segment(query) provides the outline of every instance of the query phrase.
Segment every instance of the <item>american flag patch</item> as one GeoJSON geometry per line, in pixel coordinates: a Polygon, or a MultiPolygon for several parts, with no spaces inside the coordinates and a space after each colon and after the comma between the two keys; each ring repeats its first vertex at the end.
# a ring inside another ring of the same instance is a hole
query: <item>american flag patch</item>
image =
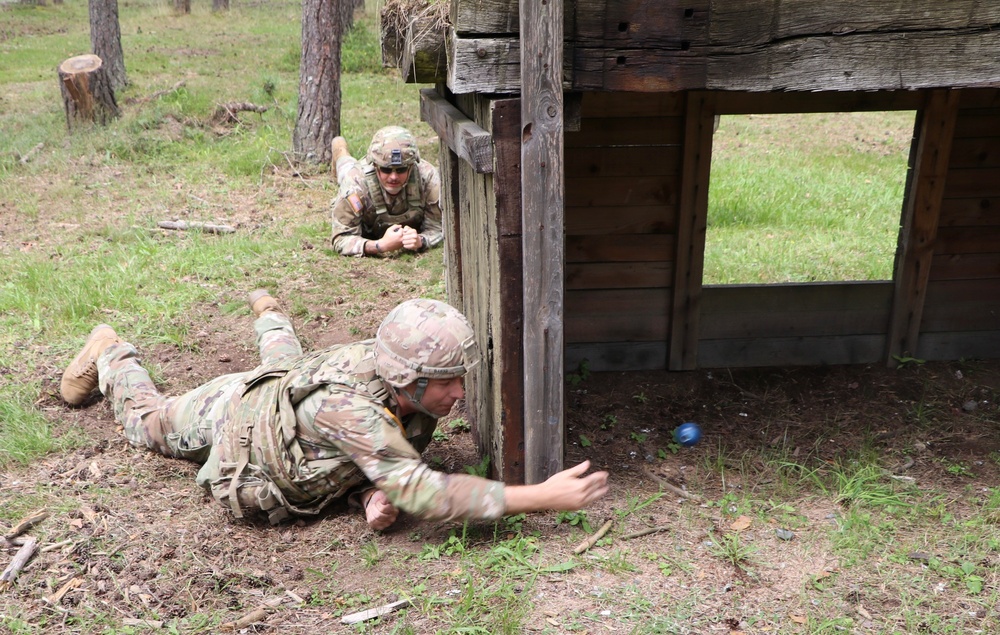
{"type": "Polygon", "coordinates": [[[355,214],[360,214],[363,208],[361,197],[357,194],[352,194],[347,197],[348,201],[351,205],[354,210],[355,214]]]}

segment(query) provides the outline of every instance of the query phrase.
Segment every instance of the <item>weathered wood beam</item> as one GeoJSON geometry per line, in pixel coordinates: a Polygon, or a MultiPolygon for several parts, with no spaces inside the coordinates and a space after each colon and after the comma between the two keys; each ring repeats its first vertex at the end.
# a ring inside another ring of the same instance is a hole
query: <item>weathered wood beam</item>
{"type": "Polygon", "coordinates": [[[926,106],[918,112],[915,146],[912,156],[912,170],[908,180],[904,203],[900,242],[894,276],[895,288],[887,339],[886,363],[892,368],[898,364],[897,358],[905,354],[916,354],[929,277],[934,254],[941,208],[958,111],[960,91],[941,90],[930,92],[926,106]]]}
{"type": "Polygon", "coordinates": [[[708,207],[708,194],[715,112],[715,94],[693,91],[688,97],[684,143],[675,263],[672,307],[670,313],[663,318],[670,320],[668,370],[689,370],[697,367],[699,319],[708,207]]]}
{"type": "Polygon", "coordinates": [[[523,71],[521,107],[521,161],[523,244],[524,352],[525,476],[527,483],[540,483],[563,468],[564,411],[563,352],[564,217],[565,213],[563,99],[562,73],[563,63],[563,2],[524,2],[520,7],[520,30],[523,46],[520,52],[520,67],[523,71]]]}
{"type": "MultiPolygon", "coordinates": [[[[564,90],[606,90],[648,92],[665,92],[685,90],[774,91],[856,91],[911,90],[926,88],[1000,86],[1000,30],[974,30],[958,32],[944,30],[908,33],[855,33],[837,36],[821,34],[761,45],[701,46],[679,44],[678,48],[630,48],[623,46],[590,46],[566,42],[562,65],[564,90]]],[[[520,44],[516,37],[451,38],[447,41],[448,59],[447,85],[455,93],[479,92],[516,94],[521,91],[520,44]]]]}
{"type": "Polygon", "coordinates": [[[420,93],[421,119],[429,124],[448,148],[471,165],[477,173],[492,173],[494,169],[494,158],[491,134],[479,126],[441,96],[433,89],[422,89],[420,93]]]}
{"type": "Polygon", "coordinates": [[[407,83],[435,83],[444,81],[447,76],[447,56],[445,48],[445,30],[436,22],[434,13],[426,13],[415,18],[408,23],[400,59],[400,75],[407,83]]]}

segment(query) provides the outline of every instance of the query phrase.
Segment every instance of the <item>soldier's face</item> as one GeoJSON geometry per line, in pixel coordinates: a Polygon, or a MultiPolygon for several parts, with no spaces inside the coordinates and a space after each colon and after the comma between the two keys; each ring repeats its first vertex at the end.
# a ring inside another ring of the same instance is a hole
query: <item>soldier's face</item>
{"type": "Polygon", "coordinates": [[[444,416],[449,414],[455,402],[464,397],[464,381],[462,377],[447,379],[429,379],[420,403],[430,412],[437,416],[444,416]]]}
{"type": "Polygon", "coordinates": [[[389,194],[394,195],[398,194],[406,184],[408,180],[410,172],[410,166],[404,168],[384,167],[379,167],[377,171],[379,180],[382,186],[389,194]]]}

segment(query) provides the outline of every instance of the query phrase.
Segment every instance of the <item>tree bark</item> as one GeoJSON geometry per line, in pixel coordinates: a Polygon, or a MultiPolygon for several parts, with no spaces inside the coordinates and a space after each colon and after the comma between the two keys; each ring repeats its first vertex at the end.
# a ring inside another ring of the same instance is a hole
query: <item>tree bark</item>
{"type": "Polygon", "coordinates": [[[191,4],[190,0],[174,0],[174,7],[176,12],[186,14],[191,14],[191,4]]]}
{"type": "Polygon", "coordinates": [[[118,90],[125,87],[128,83],[121,41],[120,25],[118,7],[118,0],[89,0],[90,33],[93,53],[101,58],[105,72],[109,79],[113,90],[118,90]]]}
{"type": "Polygon", "coordinates": [[[213,11],[228,11],[230,7],[229,0],[213,0],[213,11]]]}
{"type": "Polygon", "coordinates": [[[332,157],[330,145],[334,136],[340,134],[341,102],[340,78],[341,43],[343,30],[345,4],[354,5],[350,0],[302,0],[302,31],[298,115],[293,135],[293,149],[298,159],[317,164],[330,162],[332,157]]]}
{"type": "Polygon", "coordinates": [[[75,124],[95,122],[105,125],[120,114],[111,84],[100,58],[96,55],[88,54],[66,59],[58,68],[61,89],[69,130],[73,129],[75,124]]]}

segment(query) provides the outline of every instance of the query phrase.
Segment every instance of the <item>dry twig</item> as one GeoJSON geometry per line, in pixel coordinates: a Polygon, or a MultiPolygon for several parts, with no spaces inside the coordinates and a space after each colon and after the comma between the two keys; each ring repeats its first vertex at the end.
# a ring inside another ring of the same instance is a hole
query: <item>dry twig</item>
{"type": "Polygon", "coordinates": [[[233,233],[236,231],[234,227],[227,225],[220,225],[202,222],[186,221],[160,221],[156,224],[159,228],[183,231],[190,230],[199,230],[206,233],[221,234],[233,233]]]}
{"type": "Polygon", "coordinates": [[[256,609],[232,622],[224,623],[219,626],[219,629],[225,631],[237,631],[247,627],[255,623],[263,621],[267,615],[267,610],[262,607],[256,609]]]}
{"type": "Polygon", "coordinates": [[[411,602],[408,598],[378,607],[358,612],[342,617],[341,623],[346,624],[353,624],[373,619],[410,606],[411,602]]]}
{"type": "Polygon", "coordinates": [[[575,548],[573,553],[577,555],[581,554],[589,549],[608,532],[613,524],[613,520],[608,520],[590,537],[575,548]]]}
{"type": "Polygon", "coordinates": [[[37,545],[37,540],[34,538],[28,538],[24,545],[20,548],[8,567],[0,575],[0,591],[6,590],[12,586],[14,580],[18,574],[35,552],[37,545]]]}
{"type": "Polygon", "coordinates": [[[261,114],[268,110],[268,106],[261,106],[248,102],[231,102],[218,105],[215,112],[212,117],[212,123],[217,125],[222,124],[239,123],[240,121],[236,114],[240,112],[255,112],[261,114]]]}
{"type": "Polygon", "coordinates": [[[670,529],[670,526],[666,525],[662,525],[658,526],[650,527],[644,529],[635,531],[621,536],[621,540],[628,540],[670,529]]]}
{"type": "Polygon", "coordinates": [[[687,491],[668,482],[668,481],[647,468],[648,469],[644,469],[645,474],[647,475],[655,481],[663,488],[675,494],[687,499],[698,502],[702,502],[703,498],[696,494],[687,491]]]}
{"type": "Polygon", "coordinates": [[[40,523],[49,517],[50,513],[43,508],[31,514],[23,519],[16,525],[9,530],[3,537],[8,541],[24,533],[34,526],[40,523]]]}

